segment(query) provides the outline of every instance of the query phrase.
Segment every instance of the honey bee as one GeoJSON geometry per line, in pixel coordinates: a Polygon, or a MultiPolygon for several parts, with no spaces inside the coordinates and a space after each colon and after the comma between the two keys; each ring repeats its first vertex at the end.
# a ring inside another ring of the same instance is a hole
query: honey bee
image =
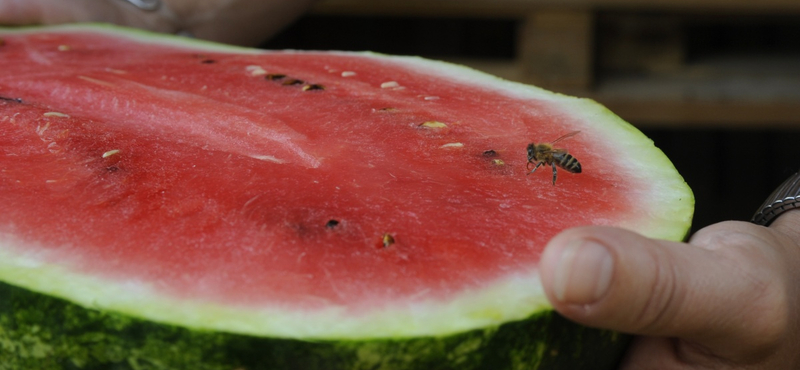
{"type": "Polygon", "coordinates": [[[557,178],[557,166],[571,173],[581,173],[581,166],[578,160],[565,149],[559,148],[554,148],[553,144],[578,134],[581,131],[574,131],[560,137],[549,143],[541,143],[537,144],[533,143],[528,144],[527,149],[527,159],[528,157],[527,167],[529,170],[528,175],[534,172],[543,164],[550,165],[553,171],[552,181],[554,186],[557,178]],[[534,164],[533,170],[530,166],[534,164]]]}

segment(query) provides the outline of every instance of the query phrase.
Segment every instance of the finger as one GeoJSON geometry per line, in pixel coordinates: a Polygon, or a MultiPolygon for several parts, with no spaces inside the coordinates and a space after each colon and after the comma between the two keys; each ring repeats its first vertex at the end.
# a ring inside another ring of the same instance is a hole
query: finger
{"type": "Polygon", "coordinates": [[[166,6],[162,6],[158,11],[152,12],[143,11],[130,4],[120,0],[75,0],[71,1],[55,0],[0,0],[0,24],[19,25],[44,24],[57,24],[77,22],[105,22],[142,28],[163,32],[174,32],[177,28],[173,14],[166,6]]]}
{"type": "Polygon", "coordinates": [[[672,339],[660,337],[637,337],[629,348],[619,367],[620,370],[683,370],[687,369],[687,365],[676,353],[676,341],[672,339]]]}
{"type": "Polygon", "coordinates": [[[796,248],[800,239],[800,209],[794,209],[783,214],[774,221],[770,227],[773,230],[787,236],[793,242],[790,248],[794,251],[800,251],[800,248],[796,248]]]}
{"type": "Polygon", "coordinates": [[[704,370],[712,369],[725,370],[766,369],[781,369],[781,366],[765,367],[748,367],[710,353],[703,348],[688,342],[672,338],[660,337],[648,337],[642,336],[636,338],[630,346],[619,366],[619,370],[687,370],[691,369],[704,370]]]}
{"type": "Polygon", "coordinates": [[[21,25],[38,23],[42,23],[43,11],[43,6],[39,1],[33,0],[0,0],[0,24],[15,25],[21,25]]]}
{"type": "Polygon", "coordinates": [[[278,0],[236,0],[224,2],[214,2],[198,3],[190,1],[180,1],[172,0],[169,5],[182,20],[183,27],[197,38],[243,45],[257,45],[278,32],[297,18],[310,7],[314,0],[296,0],[292,1],[278,0]]]}
{"type": "Polygon", "coordinates": [[[90,0],[63,1],[55,0],[0,0],[0,23],[18,25],[41,24],[54,24],[87,21],[112,21],[114,6],[110,1],[90,0]]]}
{"type": "MultiPolygon", "coordinates": [[[[550,241],[542,257],[541,271],[544,288],[555,309],[570,319],[588,325],[648,336],[677,337],[708,347],[712,353],[739,358],[758,355],[779,341],[787,323],[785,277],[774,270],[776,256],[759,254],[765,249],[749,247],[764,244],[758,237],[745,233],[711,229],[701,235],[700,241],[709,240],[726,248],[704,248],[682,243],[654,240],[624,230],[604,227],[585,227],[566,231],[550,241]]],[[[740,231],[740,224],[732,229],[740,231]]]]}

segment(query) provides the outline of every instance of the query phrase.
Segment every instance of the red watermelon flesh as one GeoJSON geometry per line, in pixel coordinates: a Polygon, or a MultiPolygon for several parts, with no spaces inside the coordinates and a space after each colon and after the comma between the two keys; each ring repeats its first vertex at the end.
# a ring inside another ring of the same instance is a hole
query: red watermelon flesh
{"type": "MultiPolygon", "coordinates": [[[[193,305],[244,312],[288,312],[315,326],[314,313],[334,311],[344,321],[387,311],[411,319],[406,328],[368,336],[424,334],[427,307],[446,307],[460,300],[480,299],[481,303],[462,310],[471,322],[455,324],[451,331],[524,317],[546,304],[535,276],[540,255],[547,240],[566,227],[591,224],[620,225],[655,237],[680,238],[692,212],[684,205],[691,196],[679,176],[647,162],[669,162],[640,134],[592,102],[565,97],[495,79],[464,68],[421,60],[359,53],[311,52],[246,52],[198,43],[188,46],[137,39],[68,28],[62,31],[8,34],[0,51],[0,168],[0,256],[13,250],[18,266],[58,266],[58,276],[79,276],[111,286],[110,291],[81,293],[69,298],[146,316],[150,314],[117,302],[155,297],[167,306],[193,305]],[[577,129],[582,133],[557,144],[579,159],[584,171],[575,175],[562,170],[553,186],[549,166],[527,176],[525,147],[531,142],[546,142],[577,129]],[[505,288],[519,293],[511,301],[498,292],[505,288]]],[[[321,337],[365,334],[349,328],[315,334],[321,337]]],[[[72,289],[52,288],[56,294],[69,295],[72,289]]],[[[166,320],[190,315],[178,310],[166,320]]]]}

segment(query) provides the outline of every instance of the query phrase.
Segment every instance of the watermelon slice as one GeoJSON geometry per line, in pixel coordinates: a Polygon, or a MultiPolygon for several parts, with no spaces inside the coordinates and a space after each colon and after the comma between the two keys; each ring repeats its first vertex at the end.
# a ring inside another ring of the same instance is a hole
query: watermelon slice
{"type": "Polygon", "coordinates": [[[570,324],[553,313],[541,289],[536,268],[545,242],[564,228],[587,224],[621,226],[651,237],[680,240],[689,227],[693,204],[692,193],[666,157],[641,133],[596,103],[502,80],[464,67],[417,58],[368,53],[272,51],[245,49],[101,25],[0,30],[0,280],[0,362],[8,369],[568,369],[612,367],[625,345],[625,336],[570,324]],[[581,163],[582,173],[559,172],[554,185],[549,168],[529,174],[528,144],[546,143],[575,130],[581,132],[555,144],[581,163]]]}

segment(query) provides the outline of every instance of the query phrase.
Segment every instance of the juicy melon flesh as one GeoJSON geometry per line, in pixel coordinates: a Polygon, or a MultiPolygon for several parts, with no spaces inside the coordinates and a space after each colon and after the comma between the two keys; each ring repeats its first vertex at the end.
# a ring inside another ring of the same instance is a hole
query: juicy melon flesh
{"type": "MultiPolygon", "coordinates": [[[[356,322],[374,313],[389,312],[414,323],[391,333],[348,327],[312,335],[413,335],[450,314],[431,315],[430,310],[450,311],[453,302],[470,302],[450,331],[522,318],[546,306],[535,272],[545,242],[565,228],[582,225],[614,225],[662,238],[680,239],[691,216],[691,193],[664,156],[640,133],[591,101],[571,98],[496,79],[462,67],[418,59],[359,53],[315,52],[256,52],[195,42],[161,41],[151,36],[65,27],[47,32],[5,34],[0,59],[0,240],[0,279],[11,279],[2,270],[41,273],[60,282],[48,285],[31,276],[9,282],[111,309],[197,327],[214,326],[222,310],[242,314],[283,312],[306,325],[323,327],[333,317],[356,322]],[[579,175],[560,170],[554,186],[547,165],[528,176],[526,146],[531,142],[547,142],[576,129],[582,133],[556,144],[577,158],[584,169],[579,175]],[[159,304],[135,308],[129,303],[138,299],[159,304]],[[317,323],[314,313],[326,312],[317,323]]],[[[251,325],[242,330],[268,334],[279,330],[272,323],[251,325]]]]}

